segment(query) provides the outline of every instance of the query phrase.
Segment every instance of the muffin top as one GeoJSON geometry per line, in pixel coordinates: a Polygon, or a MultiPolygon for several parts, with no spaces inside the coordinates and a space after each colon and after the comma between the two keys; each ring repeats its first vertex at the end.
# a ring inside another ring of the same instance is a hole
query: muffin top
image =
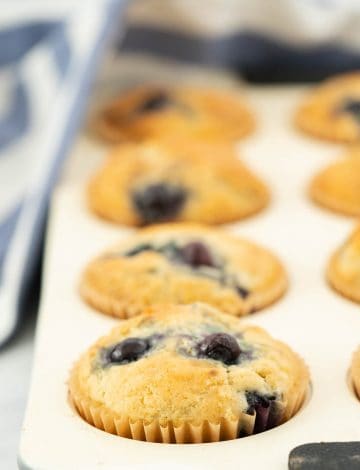
{"type": "Polygon", "coordinates": [[[360,384],[360,348],[359,348],[353,353],[351,369],[352,371],[352,375],[357,377],[360,384]]]}
{"type": "Polygon", "coordinates": [[[89,207],[98,215],[113,222],[128,225],[141,225],[169,221],[187,221],[217,224],[234,221],[258,212],[268,203],[269,195],[267,188],[246,166],[239,161],[233,147],[227,144],[198,142],[192,142],[188,140],[173,140],[159,143],[151,142],[141,145],[124,145],[112,150],[109,157],[90,182],[88,190],[89,207]]]}
{"type": "Polygon", "coordinates": [[[254,118],[238,92],[232,92],[190,87],[164,87],[153,85],[148,85],[129,90],[108,104],[96,117],[93,124],[94,131],[101,137],[109,142],[140,141],[172,135],[178,136],[211,139],[219,139],[233,140],[238,139],[250,133],[255,126],[254,118]]]}
{"type": "Polygon", "coordinates": [[[265,331],[257,327],[245,325],[235,318],[225,315],[205,304],[198,303],[185,306],[164,305],[135,318],[123,322],[107,336],[102,338],[83,355],[73,369],[70,380],[70,394],[82,398],[117,417],[127,416],[132,420],[142,420],[148,423],[154,420],[178,422],[199,422],[206,420],[215,423],[222,419],[237,420],[242,413],[260,416],[259,425],[267,425],[269,419],[275,422],[281,420],[290,401],[304,394],[309,382],[308,372],[302,360],[284,344],[271,338],[265,331]]]}
{"type": "Polygon", "coordinates": [[[360,303],[360,225],[355,230],[342,246],[337,250],[330,260],[327,271],[328,278],[333,287],[347,297],[360,303]]]}
{"type": "Polygon", "coordinates": [[[313,90],[300,106],[297,113],[296,118],[297,124],[305,131],[318,137],[330,140],[348,142],[358,142],[360,139],[360,70],[350,73],[331,78],[313,90]]]}
{"type": "Polygon", "coordinates": [[[129,317],[138,314],[148,306],[160,303],[178,303],[183,304],[203,301],[234,315],[242,315],[256,311],[275,301],[286,290],[287,280],[284,268],[278,259],[266,249],[241,238],[230,235],[221,230],[194,224],[164,224],[139,230],[135,235],[121,242],[93,261],[86,267],[81,280],[80,290],[85,300],[97,309],[105,313],[121,317],[129,317]]]}
{"type": "Polygon", "coordinates": [[[310,188],[310,194],[315,202],[331,210],[351,216],[360,216],[360,147],[356,146],[347,151],[343,158],[331,164],[317,174],[313,179],[310,188]]]}

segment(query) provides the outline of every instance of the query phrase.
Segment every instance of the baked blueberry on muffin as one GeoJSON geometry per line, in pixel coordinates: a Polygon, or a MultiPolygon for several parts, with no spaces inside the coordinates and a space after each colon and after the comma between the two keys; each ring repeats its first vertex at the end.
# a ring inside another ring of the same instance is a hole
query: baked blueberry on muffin
{"type": "Polygon", "coordinates": [[[125,145],[113,150],[110,156],[90,182],[88,190],[89,207],[98,215],[115,223],[136,226],[167,221],[190,221],[217,224],[238,220],[258,212],[268,203],[269,193],[265,185],[236,158],[236,154],[231,145],[194,142],[187,141],[176,141],[138,145],[125,145]]]}
{"type": "Polygon", "coordinates": [[[310,186],[310,196],[316,203],[330,210],[350,216],[360,216],[360,148],[353,148],[347,151],[344,158],[330,165],[318,173],[313,179],[310,186]]]}
{"type": "Polygon", "coordinates": [[[327,277],[332,287],[344,296],[356,302],[360,303],[360,227],[359,225],[349,238],[332,256],[327,268],[327,277]]]}
{"type": "Polygon", "coordinates": [[[123,241],[89,264],[82,275],[80,290],[83,297],[90,305],[107,314],[124,318],[139,314],[147,306],[162,303],[191,303],[197,301],[207,302],[233,315],[244,315],[260,309],[277,300],[286,291],[287,279],[284,268],[278,259],[267,250],[241,238],[229,235],[222,231],[192,224],[166,224],[142,229],[130,238],[123,241]]]}
{"type": "Polygon", "coordinates": [[[217,90],[209,90],[201,88],[181,87],[173,88],[148,85],[131,90],[115,99],[104,108],[96,117],[93,124],[94,131],[104,139],[111,142],[138,141],[172,135],[178,136],[211,139],[220,139],[236,140],[249,134],[255,127],[254,119],[247,106],[237,92],[229,92],[217,90]]]}
{"type": "Polygon", "coordinates": [[[319,86],[307,97],[299,108],[296,115],[296,122],[299,128],[308,133],[317,137],[333,141],[352,142],[357,142],[360,138],[360,71],[356,71],[329,79],[319,86]]]}
{"type": "Polygon", "coordinates": [[[100,429],[124,437],[155,442],[179,443],[210,442],[237,438],[264,431],[280,424],[292,417],[303,403],[309,384],[309,373],[302,360],[286,345],[273,339],[261,328],[245,325],[236,318],[225,315],[205,304],[194,304],[185,306],[161,306],[133,319],[124,321],[107,336],[102,338],[83,355],[72,370],[69,385],[70,397],[79,413],[86,421],[100,429]]]}

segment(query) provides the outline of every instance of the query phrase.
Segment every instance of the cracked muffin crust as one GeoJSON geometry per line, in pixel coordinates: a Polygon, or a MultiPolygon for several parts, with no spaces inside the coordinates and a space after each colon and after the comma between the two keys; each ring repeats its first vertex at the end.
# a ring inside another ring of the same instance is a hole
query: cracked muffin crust
{"type": "Polygon", "coordinates": [[[251,133],[255,126],[255,120],[243,98],[238,92],[224,91],[190,87],[163,87],[148,85],[129,90],[109,104],[94,118],[93,127],[95,134],[112,143],[118,143],[151,139],[157,139],[170,135],[209,139],[237,140],[251,133]]]}
{"type": "Polygon", "coordinates": [[[295,122],[300,129],[313,136],[327,140],[352,143],[360,141],[360,71],[356,71],[351,73],[340,75],[329,79],[313,90],[300,106],[295,117],[295,122]]]}
{"type": "Polygon", "coordinates": [[[99,216],[115,223],[136,226],[167,221],[188,221],[212,224],[219,224],[238,220],[256,213],[266,206],[269,200],[269,192],[265,185],[242,163],[238,159],[232,146],[225,144],[217,144],[193,142],[187,140],[156,143],[148,143],[141,145],[124,145],[112,150],[111,154],[92,179],[88,187],[88,201],[90,209],[99,216]]]}
{"type": "Polygon", "coordinates": [[[191,303],[197,301],[207,302],[233,315],[245,315],[265,307],[278,299],[284,292],[287,286],[287,276],[281,263],[271,252],[246,240],[228,234],[222,231],[192,224],[166,224],[142,229],[130,238],[123,241],[90,263],[83,273],[80,285],[80,292],[85,301],[101,312],[123,318],[137,315],[147,306],[162,303],[191,303]]]}
{"type": "Polygon", "coordinates": [[[80,415],[91,424],[108,432],[130,438],[158,442],[204,442],[231,439],[264,431],[284,422],[293,416],[303,403],[309,384],[309,373],[301,358],[283,343],[273,339],[261,328],[245,325],[238,319],[225,315],[205,304],[198,303],[186,306],[164,306],[153,309],[142,315],[123,322],[106,336],[102,338],[83,355],[72,370],[69,383],[70,397],[80,415]]]}

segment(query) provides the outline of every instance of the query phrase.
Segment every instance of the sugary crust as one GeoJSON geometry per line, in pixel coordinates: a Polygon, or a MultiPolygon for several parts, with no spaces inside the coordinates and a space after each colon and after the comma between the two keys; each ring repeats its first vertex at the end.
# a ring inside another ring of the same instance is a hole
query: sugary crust
{"type": "Polygon", "coordinates": [[[180,185],[186,189],[188,197],[183,208],[176,216],[176,221],[187,222],[200,222],[210,224],[219,224],[238,220],[256,213],[265,207],[269,201],[269,192],[265,185],[237,159],[233,148],[226,144],[184,141],[177,140],[158,143],[149,143],[142,145],[124,145],[113,150],[109,157],[90,182],[88,189],[88,203],[91,210],[101,217],[116,223],[133,226],[138,226],[143,223],[134,208],[131,196],[134,186],[139,187],[143,184],[160,181],[180,185]]]}
{"type": "Polygon", "coordinates": [[[95,426],[118,435],[138,439],[171,442],[198,442],[236,437],[240,429],[252,433],[255,417],[246,415],[247,402],[244,398],[244,391],[255,390],[260,393],[276,393],[279,398],[276,425],[290,418],[302,404],[309,385],[309,373],[303,361],[287,345],[273,339],[263,330],[257,327],[247,326],[233,317],[224,315],[204,304],[194,304],[187,306],[165,306],[150,310],[142,315],[124,322],[107,336],[102,338],[83,355],[72,370],[69,385],[70,396],[81,416],[95,426]],[[144,333],[144,327],[159,333],[186,327],[193,331],[204,324],[242,334],[245,341],[255,347],[258,355],[248,362],[226,367],[221,362],[187,357],[176,352],[175,343],[170,342],[163,348],[138,361],[105,369],[96,366],[96,359],[101,348],[110,346],[128,337],[135,337],[144,333]],[[183,434],[177,439],[173,429],[183,429],[183,434]],[[193,428],[200,430],[194,436],[193,428]],[[154,430],[147,434],[145,428],[154,430]]]}
{"type": "Polygon", "coordinates": [[[344,158],[330,165],[318,173],[313,179],[310,185],[309,193],[314,202],[330,210],[350,216],[360,217],[360,149],[357,147],[348,150],[344,158]]]}
{"type": "Polygon", "coordinates": [[[322,139],[338,142],[346,142],[351,143],[360,141],[360,126],[351,116],[345,113],[337,113],[336,110],[343,100],[350,97],[355,97],[360,98],[360,72],[353,72],[329,79],[312,91],[299,108],[295,116],[295,125],[306,133],[322,139]]]}
{"type": "Polygon", "coordinates": [[[156,86],[148,85],[131,90],[116,99],[94,118],[92,126],[96,134],[108,142],[115,143],[142,141],[149,139],[160,139],[165,136],[173,135],[208,140],[219,139],[236,140],[251,133],[255,127],[255,120],[243,98],[236,92],[231,92],[188,87],[169,89],[168,93],[177,101],[181,103],[181,107],[172,107],[142,114],[134,114],[135,110],[148,98],[160,88],[156,86]]]}
{"type": "Polygon", "coordinates": [[[191,303],[197,301],[206,302],[230,314],[239,316],[251,313],[265,307],[278,299],[287,288],[287,278],[284,268],[278,259],[267,250],[248,241],[227,234],[221,231],[192,224],[168,224],[144,229],[116,246],[89,264],[83,273],[80,285],[80,292],[85,301],[101,312],[122,318],[130,317],[138,314],[146,307],[159,303],[191,303]],[[227,271],[237,278],[239,285],[247,287],[250,293],[246,298],[242,298],[232,287],[223,285],[215,279],[200,276],[187,267],[169,261],[160,254],[150,252],[142,253],[134,257],[111,257],[111,253],[123,253],[140,244],[166,242],[171,240],[188,241],[202,241],[224,259],[227,271]]]}
{"type": "Polygon", "coordinates": [[[360,399],[360,347],[353,355],[350,372],[353,385],[356,393],[359,399],[360,399]]]}
{"type": "Polygon", "coordinates": [[[346,242],[333,254],[327,268],[327,278],[332,287],[344,296],[356,302],[360,303],[360,227],[357,227],[356,229],[346,242]]]}

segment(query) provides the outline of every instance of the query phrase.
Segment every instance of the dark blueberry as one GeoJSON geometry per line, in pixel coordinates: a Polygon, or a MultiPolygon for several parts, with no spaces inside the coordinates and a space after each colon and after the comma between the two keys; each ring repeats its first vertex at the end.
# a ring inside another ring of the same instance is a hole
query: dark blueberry
{"type": "Polygon", "coordinates": [[[272,411],[272,405],[276,397],[274,396],[266,396],[262,395],[257,392],[253,391],[247,391],[245,394],[247,400],[248,406],[246,413],[252,415],[256,414],[254,429],[254,433],[261,432],[270,427],[269,422],[270,418],[270,414],[272,411]]]}
{"type": "Polygon", "coordinates": [[[215,265],[211,254],[209,250],[203,243],[199,242],[191,242],[182,247],[180,254],[183,261],[187,264],[193,267],[206,266],[214,267],[215,265]]]}
{"type": "Polygon", "coordinates": [[[340,108],[340,111],[343,112],[351,114],[354,118],[360,122],[360,99],[356,99],[348,98],[343,104],[340,108]]]}
{"type": "Polygon", "coordinates": [[[149,244],[148,244],[144,243],[146,244],[141,244],[137,246],[125,253],[125,256],[129,257],[136,256],[136,255],[145,251],[155,251],[154,247],[153,247],[149,244]]]}
{"type": "Polygon", "coordinates": [[[186,199],[186,193],[184,189],[180,187],[164,183],[150,184],[142,190],[137,191],[133,193],[133,202],[136,209],[144,223],[154,223],[174,219],[183,207],[186,199]]]}
{"type": "Polygon", "coordinates": [[[155,92],[148,97],[137,107],[136,112],[141,113],[151,112],[161,110],[171,105],[172,102],[168,94],[163,91],[159,91],[155,92]]]}
{"type": "Polygon", "coordinates": [[[205,356],[212,359],[220,361],[228,365],[235,364],[241,352],[240,348],[237,341],[235,337],[225,333],[215,333],[207,336],[205,338],[199,345],[199,352],[201,356],[205,356]]]}
{"type": "Polygon", "coordinates": [[[245,299],[250,295],[250,291],[247,289],[241,286],[237,285],[236,288],[237,293],[244,299],[245,299]]]}
{"type": "Polygon", "coordinates": [[[132,362],[138,360],[150,347],[149,341],[147,339],[137,338],[128,338],[123,341],[119,343],[112,347],[108,353],[108,359],[110,363],[115,363],[119,364],[132,362]]]}
{"type": "MultiPolygon", "coordinates": [[[[247,414],[253,415],[256,410],[261,407],[262,408],[268,408],[270,405],[270,398],[266,397],[267,396],[262,395],[255,391],[246,391],[246,393],[245,393],[248,405],[247,414]]],[[[272,396],[271,399],[275,399],[272,396]]]]}

